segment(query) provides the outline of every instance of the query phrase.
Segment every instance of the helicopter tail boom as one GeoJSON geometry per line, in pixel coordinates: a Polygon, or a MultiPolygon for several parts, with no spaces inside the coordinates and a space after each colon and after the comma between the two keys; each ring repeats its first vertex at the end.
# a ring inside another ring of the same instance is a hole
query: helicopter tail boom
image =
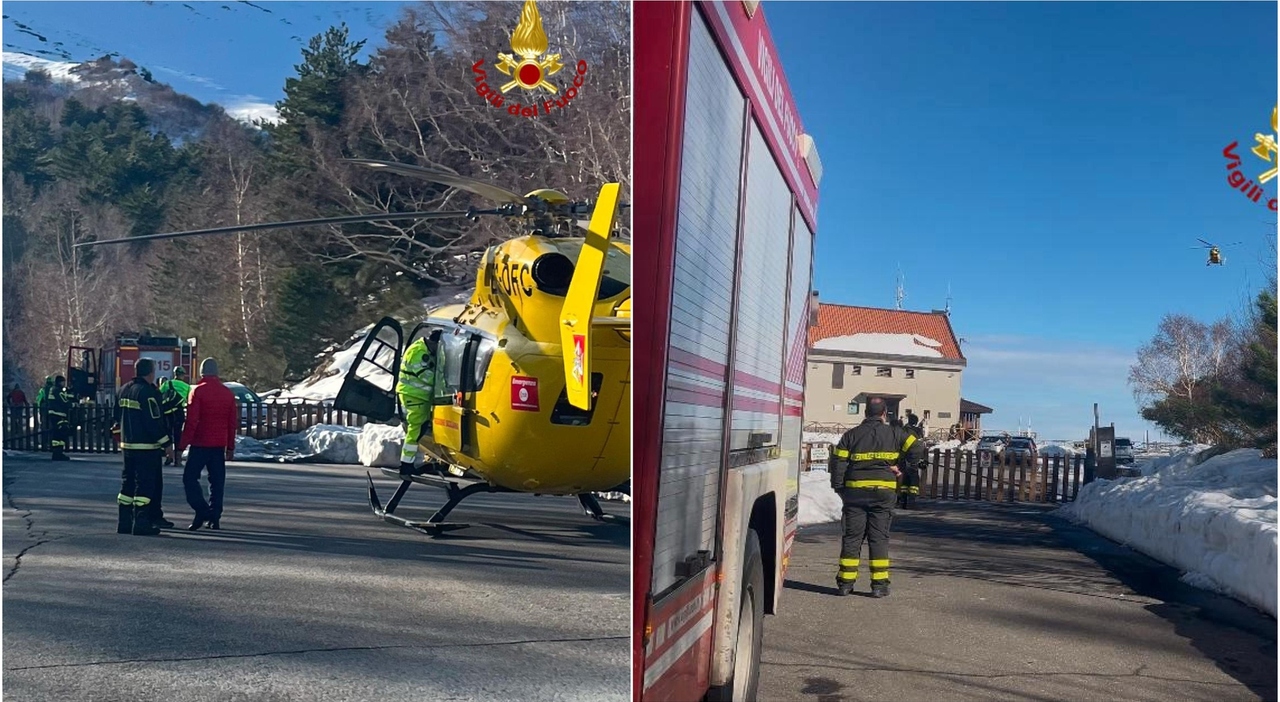
{"type": "Polygon", "coordinates": [[[564,362],[567,398],[574,407],[586,410],[591,408],[590,383],[590,362],[591,334],[594,320],[593,313],[617,209],[620,187],[619,183],[609,183],[602,186],[592,214],[564,303],[561,316],[561,345],[564,362]]]}

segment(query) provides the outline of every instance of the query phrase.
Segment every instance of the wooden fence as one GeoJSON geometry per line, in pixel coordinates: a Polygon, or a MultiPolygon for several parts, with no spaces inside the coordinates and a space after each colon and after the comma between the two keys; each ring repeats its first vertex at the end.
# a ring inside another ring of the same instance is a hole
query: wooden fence
{"type": "MultiPolygon", "coordinates": [[[[292,403],[238,404],[239,423],[236,434],[260,439],[269,439],[300,432],[319,424],[359,427],[368,422],[367,418],[318,403],[292,403]]],[[[67,451],[79,453],[113,453],[118,451],[111,432],[116,408],[111,405],[75,405],[70,414],[71,431],[67,451]]],[[[2,427],[3,431],[3,449],[48,452],[52,424],[32,405],[4,407],[2,427]]]]}
{"type": "MultiPolygon", "coordinates": [[[[1080,455],[1068,456],[1039,456],[1020,459],[1002,454],[978,453],[953,450],[933,450],[928,455],[928,465],[921,473],[921,499],[970,500],[1051,503],[1074,501],[1083,482],[1084,457],[1080,455]]],[[[826,468],[831,445],[823,443],[805,443],[802,453],[803,470],[826,468]]]]}
{"type": "Polygon", "coordinates": [[[1040,456],[1021,458],[999,454],[935,450],[929,454],[928,466],[921,473],[921,499],[982,500],[987,501],[1053,503],[1074,501],[1083,482],[1084,456],[1040,456]]]}

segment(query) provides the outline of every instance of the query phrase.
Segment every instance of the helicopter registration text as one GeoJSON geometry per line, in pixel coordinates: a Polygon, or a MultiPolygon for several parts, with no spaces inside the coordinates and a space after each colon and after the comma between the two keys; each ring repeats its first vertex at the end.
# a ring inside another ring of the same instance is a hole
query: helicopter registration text
{"type": "Polygon", "coordinates": [[[513,376],[511,380],[511,410],[530,411],[539,412],[538,385],[538,378],[531,377],[513,376]]]}
{"type": "Polygon", "coordinates": [[[533,290],[530,265],[526,263],[522,264],[514,264],[505,255],[501,261],[496,260],[491,263],[489,277],[491,293],[495,295],[502,293],[509,297],[521,295],[528,297],[533,295],[533,290]]]}

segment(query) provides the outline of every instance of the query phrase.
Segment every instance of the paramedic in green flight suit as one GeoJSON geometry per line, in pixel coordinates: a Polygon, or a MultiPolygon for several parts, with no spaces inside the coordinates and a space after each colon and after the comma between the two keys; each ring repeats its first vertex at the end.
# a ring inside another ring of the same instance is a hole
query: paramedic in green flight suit
{"type": "Polygon", "coordinates": [[[46,402],[53,390],[54,376],[46,376],[44,384],[36,395],[35,404],[38,421],[39,433],[39,444],[42,450],[50,446],[50,435],[54,432],[49,423],[46,408],[46,402]]]}
{"type": "MultiPolygon", "coordinates": [[[[442,333],[438,330],[433,332],[427,337],[419,338],[406,349],[400,368],[397,392],[405,410],[406,424],[406,434],[401,456],[400,473],[403,478],[412,474],[419,449],[418,443],[424,427],[430,432],[437,380],[442,381],[437,372],[437,353],[442,333]]],[[[433,465],[423,466],[427,472],[440,472],[433,465]]]]}

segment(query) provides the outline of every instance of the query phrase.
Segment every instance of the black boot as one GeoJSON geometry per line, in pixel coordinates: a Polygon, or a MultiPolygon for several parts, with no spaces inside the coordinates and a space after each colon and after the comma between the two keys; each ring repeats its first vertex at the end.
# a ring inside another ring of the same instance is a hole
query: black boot
{"type": "Polygon", "coordinates": [[[133,528],[131,533],[134,535],[158,535],[160,532],[160,528],[151,523],[150,517],[145,508],[135,508],[133,510],[133,528]]]}
{"type": "Polygon", "coordinates": [[[886,579],[882,581],[876,581],[872,583],[871,590],[872,597],[879,598],[887,597],[890,594],[889,583],[886,579]]]}
{"type": "Polygon", "coordinates": [[[130,505],[119,504],[118,534],[132,534],[133,530],[133,507],[130,505]]]}
{"type": "Polygon", "coordinates": [[[203,527],[206,521],[204,517],[200,515],[196,515],[192,522],[187,529],[190,531],[196,531],[203,527]]]}
{"type": "Polygon", "coordinates": [[[846,580],[837,578],[837,592],[838,596],[846,596],[855,592],[856,580],[846,580]]]}
{"type": "Polygon", "coordinates": [[[403,479],[408,479],[415,471],[413,463],[409,462],[404,462],[402,461],[399,468],[400,477],[403,479]]]}

